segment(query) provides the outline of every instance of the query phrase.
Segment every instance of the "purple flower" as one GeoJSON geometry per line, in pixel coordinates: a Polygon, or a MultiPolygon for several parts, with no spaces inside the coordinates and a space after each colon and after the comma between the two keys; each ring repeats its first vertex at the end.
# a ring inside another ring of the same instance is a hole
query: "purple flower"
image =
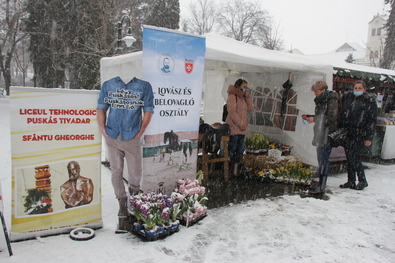
{"type": "Polygon", "coordinates": [[[163,218],[161,219],[165,219],[165,220],[169,218],[171,214],[171,211],[169,207],[167,207],[163,209],[161,217],[163,218]]]}

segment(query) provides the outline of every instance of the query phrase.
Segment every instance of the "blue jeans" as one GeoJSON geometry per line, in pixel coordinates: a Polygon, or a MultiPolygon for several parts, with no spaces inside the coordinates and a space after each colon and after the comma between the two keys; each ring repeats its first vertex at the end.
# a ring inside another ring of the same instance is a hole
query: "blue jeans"
{"type": "Polygon", "coordinates": [[[317,154],[318,165],[319,179],[321,181],[319,181],[322,186],[325,186],[326,184],[329,173],[329,159],[332,149],[331,147],[318,147],[316,148],[317,154]]]}
{"type": "Polygon", "coordinates": [[[245,135],[232,135],[230,136],[229,147],[229,157],[230,157],[232,162],[237,163],[239,163],[243,154],[245,149],[245,145],[244,143],[245,139],[245,135]]]}

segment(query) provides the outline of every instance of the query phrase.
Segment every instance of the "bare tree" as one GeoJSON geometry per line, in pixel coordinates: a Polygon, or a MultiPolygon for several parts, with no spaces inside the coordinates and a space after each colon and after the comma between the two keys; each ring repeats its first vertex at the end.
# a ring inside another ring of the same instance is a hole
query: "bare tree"
{"type": "Polygon", "coordinates": [[[272,50],[282,50],[283,48],[282,30],[279,29],[279,25],[276,25],[274,21],[268,19],[267,26],[265,25],[261,30],[260,27],[257,33],[259,45],[264,48],[272,50]]]}
{"type": "MultiPolygon", "coordinates": [[[[26,86],[26,80],[28,69],[31,63],[30,64],[29,54],[27,49],[28,45],[28,41],[29,41],[27,37],[26,37],[17,43],[17,46],[14,53],[13,60],[15,64],[16,71],[20,72],[21,78],[21,83],[18,83],[18,85],[26,86]]],[[[19,77],[19,74],[16,74],[15,77],[19,77]]]]}
{"type": "Polygon", "coordinates": [[[222,33],[227,36],[243,42],[254,44],[258,44],[257,32],[266,30],[268,26],[269,15],[267,11],[261,8],[261,4],[257,1],[252,2],[241,0],[232,0],[228,1],[222,1],[220,9],[221,10],[218,14],[218,20],[222,33]]]}
{"type": "Polygon", "coordinates": [[[196,0],[189,5],[189,11],[191,16],[190,20],[188,24],[188,30],[192,33],[202,35],[211,32],[216,22],[216,3],[211,0],[196,0]]]}
{"type": "Polygon", "coordinates": [[[1,28],[0,35],[0,68],[4,78],[5,83],[5,87],[7,95],[10,95],[11,77],[12,77],[11,70],[11,64],[14,53],[18,42],[26,36],[20,32],[21,17],[22,19],[25,14],[25,11],[23,7],[23,1],[15,0],[2,0],[0,3],[0,24],[1,28]]]}
{"type": "Polygon", "coordinates": [[[380,45],[378,50],[373,50],[369,47],[367,45],[366,49],[367,48],[369,52],[369,56],[368,56],[370,64],[370,66],[375,67],[379,67],[379,63],[382,61],[385,44],[385,39],[382,35],[382,37],[380,37],[380,45]]]}
{"type": "Polygon", "coordinates": [[[180,29],[184,32],[190,32],[189,27],[189,19],[185,18],[181,18],[180,21],[180,29]]]}

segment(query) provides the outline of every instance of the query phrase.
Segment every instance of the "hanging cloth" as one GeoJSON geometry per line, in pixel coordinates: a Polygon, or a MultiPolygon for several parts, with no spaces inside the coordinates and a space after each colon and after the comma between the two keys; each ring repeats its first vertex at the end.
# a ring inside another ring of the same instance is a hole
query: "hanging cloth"
{"type": "Polygon", "coordinates": [[[284,89],[282,96],[281,110],[280,112],[282,117],[286,110],[286,104],[288,97],[288,93],[289,91],[292,87],[293,86],[291,81],[290,80],[290,74],[292,73],[289,73],[288,78],[288,80],[282,85],[284,89]]]}

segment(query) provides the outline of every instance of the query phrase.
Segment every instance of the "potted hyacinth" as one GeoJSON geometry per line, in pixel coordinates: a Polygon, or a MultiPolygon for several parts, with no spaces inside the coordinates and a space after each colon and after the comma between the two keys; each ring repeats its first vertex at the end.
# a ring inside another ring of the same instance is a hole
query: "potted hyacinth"
{"type": "Polygon", "coordinates": [[[186,180],[179,180],[177,183],[177,187],[174,191],[183,197],[181,202],[179,202],[181,207],[179,217],[183,223],[187,226],[195,223],[200,220],[206,216],[207,208],[205,204],[208,199],[205,187],[201,186],[197,180],[184,179],[186,180]]]}
{"type": "Polygon", "coordinates": [[[164,230],[168,230],[168,232],[171,228],[171,224],[170,222],[171,216],[171,209],[170,207],[166,207],[162,210],[161,217],[163,221],[164,229],[164,230]]]}
{"type": "Polygon", "coordinates": [[[136,195],[130,198],[130,201],[132,209],[132,214],[136,217],[137,221],[134,226],[134,231],[144,231],[146,236],[153,236],[164,232],[164,227],[165,223],[169,220],[170,216],[170,208],[172,207],[172,203],[168,196],[160,194],[155,194],[153,191],[152,193],[136,195]]]}
{"type": "MultiPolygon", "coordinates": [[[[133,232],[145,237],[146,241],[152,241],[161,238],[178,231],[179,229],[177,218],[181,210],[180,204],[173,204],[173,200],[166,195],[152,193],[136,195],[130,198],[131,208],[131,212],[137,220],[133,227],[133,232]]],[[[181,195],[172,195],[172,198],[177,202],[182,202],[183,196],[181,195]]]]}
{"type": "Polygon", "coordinates": [[[182,210],[182,204],[184,197],[184,196],[179,193],[175,192],[174,191],[171,195],[171,199],[173,203],[173,205],[171,209],[171,213],[172,229],[177,229],[179,226],[179,222],[178,218],[182,210]]]}

